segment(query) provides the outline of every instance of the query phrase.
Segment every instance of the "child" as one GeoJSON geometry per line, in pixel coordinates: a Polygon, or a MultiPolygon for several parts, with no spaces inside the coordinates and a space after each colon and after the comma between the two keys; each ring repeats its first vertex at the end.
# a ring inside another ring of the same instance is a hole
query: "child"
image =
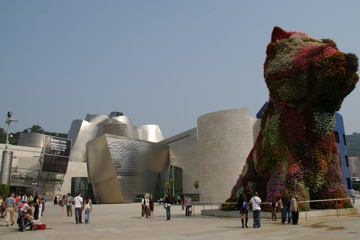
{"type": "Polygon", "coordinates": [[[277,202],[273,201],[271,207],[272,205],[272,220],[276,221],[276,216],[277,206],[277,202]]]}

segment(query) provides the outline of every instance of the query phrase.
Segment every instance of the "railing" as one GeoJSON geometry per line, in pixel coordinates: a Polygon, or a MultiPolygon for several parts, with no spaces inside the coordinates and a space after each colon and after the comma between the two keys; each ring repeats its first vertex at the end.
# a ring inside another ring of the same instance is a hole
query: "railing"
{"type": "MultiPolygon", "coordinates": [[[[330,199],[314,200],[302,201],[298,201],[299,203],[299,205],[303,203],[310,203],[308,204],[315,202],[333,202],[335,201],[336,210],[336,214],[338,218],[339,217],[339,213],[338,202],[341,201],[347,201],[347,200],[351,202],[351,201],[355,202],[355,198],[338,198],[334,199],[330,199]]],[[[307,212],[308,212],[305,207],[304,209],[305,215],[305,220],[307,220],[307,212]]],[[[354,203],[353,206],[354,208],[354,203]]]]}
{"type": "MultiPolygon", "coordinates": [[[[208,209],[207,207],[210,207],[210,209],[218,209],[220,212],[222,204],[232,204],[236,205],[238,203],[234,202],[214,201],[201,201],[197,202],[193,202],[193,209],[195,205],[202,206],[203,210],[208,209]]],[[[336,212],[336,216],[339,217],[339,210],[338,203],[341,201],[350,201],[354,203],[355,199],[353,198],[337,198],[335,199],[330,199],[314,200],[298,201],[299,205],[300,206],[304,206],[304,205],[316,202],[334,202],[335,200],[336,212]]],[[[303,207],[303,211],[301,211],[305,213],[305,218],[307,221],[307,212],[309,212],[309,210],[307,210],[307,207],[303,207]]],[[[261,205],[270,205],[273,203],[269,202],[262,202],[261,205]]],[[[353,207],[355,207],[354,205],[353,203],[353,207]]]]}

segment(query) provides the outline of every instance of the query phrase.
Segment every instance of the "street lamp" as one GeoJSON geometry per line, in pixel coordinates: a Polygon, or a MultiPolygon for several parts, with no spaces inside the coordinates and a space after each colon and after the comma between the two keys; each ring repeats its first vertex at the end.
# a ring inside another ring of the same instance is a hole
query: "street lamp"
{"type": "Polygon", "coordinates": [[[174,171],[174,167],[173,160],[176,158],[173,156],[170,157],[170,161],[172,172],[172,178],[173,182],[172,187],[172,193],[173,193],[172,195],[174,198],[175,194],[174,188],[175,186],[175,180],[174,171]]]}
{"type": "Polygon", "coordinates": [[[12,118],[12,112],[8,112],[7,115],[7,119],[5,123],[8,124],[7,129],[7,133],[6,137],[5,148],[3,152],[1,163],[0,180],[0,184],[5,184],[9,185],[10,183],[10,179],[12,163],[13,153],[12,151],[7,151],[7,149],[9,142],[9,130],[11,122],[18,122],[16,119],[12,118]]]}
{"type": "Polygon", "coordinates": [[[7,132],[5,146],[5,151],[7,150],[7,146],[9,142],[8,143],[9,137],[9,130],[11,122],[17,122],[19,121],[14,118],[12,118],[12,112],[8,112],[7,114],[7,118],[5,123],[9,124],[8,125],[7,128],[7,132]]]}

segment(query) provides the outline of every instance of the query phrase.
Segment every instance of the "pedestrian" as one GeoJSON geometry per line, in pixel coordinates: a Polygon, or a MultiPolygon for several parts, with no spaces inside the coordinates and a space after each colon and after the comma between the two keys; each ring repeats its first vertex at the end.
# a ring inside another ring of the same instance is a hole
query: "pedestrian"
{"type": "Polygon", "coordinates": [[[38,207],[39,205],[38,210],[38,214],[37,219],[40,223],[41,220],[43,204],[41,203],[40,196],[39,198],[38,207]]]}
{"type": "Polygon", "coordinates": [[[21,199],[20,195],[16,194],[15,198],[16,202],[16,204],[18,207],[21,201],[21,199]]]}
{"type": "Polygon", "coordinates": [[[277,220],[277,215],[276,217],[277,209],[277,203],[278,202],[274,201],[271,203],[272,211],[272,220],[275,221],[277,220]]]}
{"type": "Polygon", "coordinates": [[[21,202],[24,203],[26,203],[28,199],[27,195],[26,194],[25,192],[21,198],[21,202]]]}
{"type": "Polygon", "coordinates": [[[55,195],[54,200],[54,205],[57,205],[58,202],[57,195],[55,195]]]}
{"type": "Polygon", "coordinates": [[[42,193],[40,199],[40,201],[42,205],[41,215],[42,217],[45,210],[45,205],[46,201],[44,193],[42,193]]]}
{"type": "Polygon", "coordinates": [[[15,223],[15,217],[16,203],[15,194],[13,193],[11,193],[9,197],[6,198],[4,203],[5,209],[5,221],[7,228],[10,224],[11,221],[11,225],[14,225],[15,223]]]}
{"type": "Polygon", "coordinates": [[[164,198],[164,202],[166,211],[166,216],[167,216],[166,220],[170,220],[171,216],[171,202],[170,195],[167,193],[164,198]]]}
{"type": "Polygon", "coordinates": [[[282,219],[281,223],[284,224],[286,221],[286,219],[289,225],[291,222],[290,205],[290,199],[288,194],[286,193],[285,192],[281,198],[282,207],[282,211],[281,215],[282,219]]]}
{"type": "Polygon", "coordinates": [[[85,216],[85,224],[88,224],[90,221],[90,213],[92,210],[92,201],[89,196],[88,194],[87,196],[84,203],[85,205],[84,204],[85,216]]]}
{"type": "Polygon", "coordinates": [[[237,203],[237,205],[240,212],[242,227],[243,229],[244,227],[248,228],[247,222],[248,224],[248,218],[249,204],[246,200],[246,198],[242,195],[244,194],[240,194],[237,203]]]}
{"type": "Polygon", "coordinates": [[[4,214],[5,209],[4,206],[4,202],[2,196],[0,196],[0,218],[4,218],[3,214],[4,214]]]}
{"type": "Polygon", "coordinates": [[[349,191],[349,194],[350,196],[353,200],[353,204],[355,204],[355,191],[352,187],[349,191]]]}
{"type": "Polygon", "coordinates": [[[82,220],[83,201],[83,197],[82,199],[81,194],[79,191],[76,197],[74,197],[75,214],[75,216],[76,224],[81,223],[83,223],[82,220]]]}
{"type": "Polygon", "coordinates": [[[290,211],[291,209],[292,224],[294,225],[298,224],[299,213],[298,204],[298,199],[299,199],[298,195],[294,195],[292,199],[291,198],[290,211]]]}
{"type": "Polygon", "coordinates": [[[186,216],[190,216],[192,212],[193,211],[190,211],[192,207],[192,200],[190,196],[188,195],[185,199],[185,214],[186,216]]]}
{"type": "Polygon", "coordinates": [[[146,212],[144,211],[146,211],[145,202],[145,198],[146,194],[144,194],[142,199],[141,200],[141,217],[144,218],[146,212]]]}
{"type": "Polygon", "coordinates": [[[258,194],[256,191],[254,195],[250,200],[251,206],[252,206],[253,218],[254,224],[253,222],[253,227],[255,228],[259,228],[261,227],[261,223],[260,222],[261,218],[260,213],[261,209],[260,205],[262,201],[261,200],[259,196],[258,198],[258,194]]]}
{"type": "Polygon", "coordinates": [[[34,211],[33,216],[34,214],[34,220],[38,220],[39,212],[39,208],[40,202],[39,193],[36,193],[34,198],[33,201],[34,211]]]}
{"type": "Polygon", "coordinates": [[[144,202],[144,206],[145,214],[146,218],[150,218],[151,215],[150,210],[150,205],[149,194],[145,194],[144,202]]]}
{"type": "Polygon", "coordinates": [[[59,202],[59,205],[62,209],[62,213],[64,213],[64,207],[66,204],[66,197],[64,194],[59,202]]]}
{"type": "Polygon", "coordinates": [[[185,196],[186,195],[182,194],[181,199],[182,210],[184,210],[185,202],[185,196]]]}
{"type": "Polygon", "coordinates": [[[68,217],[72,217],[72,207],[74,200],[70,193],[68,193],[67,196],[66,203],[67,215],[68,217]]]}
{"type": "Polygon", "coordinates": [[[154,205],[155,201],[152,194],[151,193],[149,198],[150,208],[150,217],[153,218],[154,218],[154,205]]]}

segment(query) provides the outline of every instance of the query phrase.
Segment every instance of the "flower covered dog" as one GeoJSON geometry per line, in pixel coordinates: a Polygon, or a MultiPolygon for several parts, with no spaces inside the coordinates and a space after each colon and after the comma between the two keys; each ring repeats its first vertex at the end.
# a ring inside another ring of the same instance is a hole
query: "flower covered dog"
{"type": "MultiPolygon", "coordinates": [[[[262,116],[261,129],[240,176],[232,190],[230,200],[235,202],[240,194],[245,194],[248,200],[256,190],[265,202],[277,201],[282,195],[298,195],[301,200],[328,199],[347,197],[347,190],[344,185],[341,174],[339,157],[333,129],[335,124],[335,111],[339,110],[344,99],[354,89],[359,78],[357,73],[358,65],[358,60],[355,54],[346,54],[338,50],[334,41],[327,39],[316,39],[303,33],[295,32],[287,32],[278,27],[274,27],[271,40],[267,47],[264,69],[264,76],[269,92],[269,101],[262,116]]],[[[335,207],[335,203],[324,203],[314,203],[311,208],[330,208],[335,207]]],[[[347,207],[347,201],[340,202],[340,207],[347,207]]]]}

